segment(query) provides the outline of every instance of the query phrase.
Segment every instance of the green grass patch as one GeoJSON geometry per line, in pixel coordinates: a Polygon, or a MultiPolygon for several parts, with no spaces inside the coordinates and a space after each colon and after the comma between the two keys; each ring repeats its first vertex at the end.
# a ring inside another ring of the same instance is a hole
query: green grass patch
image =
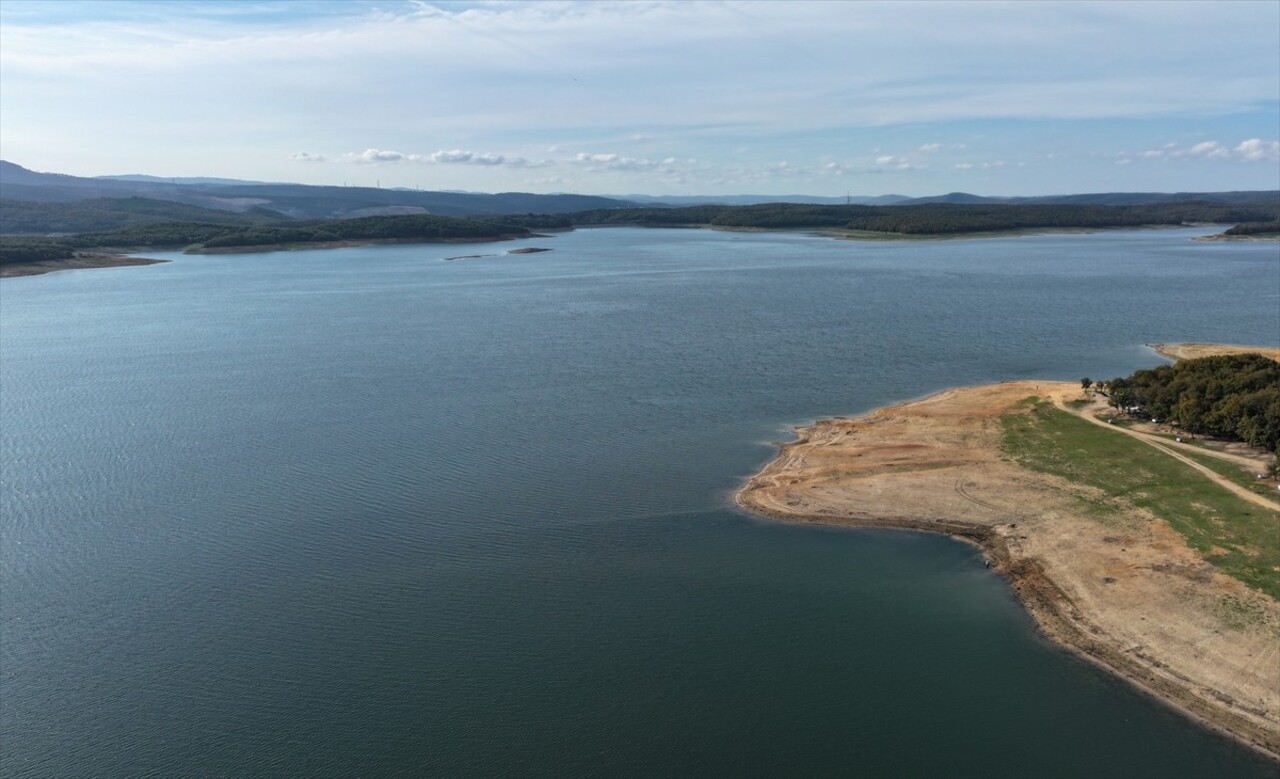
{"type": "MultiPolygon", "coordinates": [[[[1140,441],[1097,426],[1044,402],[1034,402],[1026,411],[1012,412],[1003,418],[1005,453],[1020,465],[1100,489],[1109,496],[1148,510],[1165,520],[1186,537],[1189,544],[1222,571],[1266,593],[1280,599],[1280,513],[1258,507],[1221,488],[1190,467],[1140,441]]],[[[1100,519],[1115,510],[1091,504],[1092,513],[1100,519]]]]}

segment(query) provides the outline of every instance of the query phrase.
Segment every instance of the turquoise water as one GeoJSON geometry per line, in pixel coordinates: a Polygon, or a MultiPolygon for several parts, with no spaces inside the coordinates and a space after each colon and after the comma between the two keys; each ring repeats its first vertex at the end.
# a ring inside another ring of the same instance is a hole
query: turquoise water
{"type": "Polygon", "coordinates": [[[1044,641],[1006,587],[968,546],[930,535],[785,526],[734,512],[728,496],[800,422],[863,411],[949,386],[1015,378],[1107,378],[1161,362],[1144,341],[1280,342],[1280,251],[1275,244],[1192,243],[1193,229],[931,242],[860,243],[797,235],[616,228],[489,246],[408,246],[175,259],[159,266],[59,273],[0,282],[0,684],[0,773],[6,776],[583,775],[1274,776],[1275,766],[1203,730],[1044,641]],[[444,256],[503,251],[525,245],[555,247],[551,252],[443,263],[444,256]]]}

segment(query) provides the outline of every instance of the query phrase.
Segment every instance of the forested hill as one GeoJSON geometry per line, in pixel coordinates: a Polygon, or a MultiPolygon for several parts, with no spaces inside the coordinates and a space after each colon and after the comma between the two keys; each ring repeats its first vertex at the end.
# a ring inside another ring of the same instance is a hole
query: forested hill
{"type": "Polygon", "coordinates": [[[0,198],[10,201],[30,201],[71,206],[92,199],[137,197],[234,212],[263,208],[297,219],[340,218],[394,214],[428,214],[448,216],[490,216],[517,213],[562,213],[597,208],[623,207],[636,205],[628,201],[590,195],[507,192],[498,194],[463,192],[414,190],[351,186],[318,186],[284,183],[229,182],[213,183],[198,180],[146,178],[142,180],[81,177],[32,171],[17,164],[0,160],[0,198]]]}
{"type": "Polygon", "coordinates": [[[575,225],[612,225],[623,224],[656,226],[693,225],[733,228],[779,229],[813,228],[911,235],[940,235],[1042,228],[1093,228],[1202,223],[1238,224],[1275,222],[1280,216],[1280,193],[1274,193],[1253,202],[1235,205],[1196,201],[1124,206],[1040,204],[970,204],[944,203],[898,206],[790,204],[784,203],[738,206],[695,206],[683,208],[630,208],[586,211],[570,215],[575,225]]]}
{"type": "Polygon", "coordinates": [[[240,213],[206,208],[169,201],[138,197],[98,198],[69,203],[56,203],[0,199],[0,235],[39,235],[100,232],[163,222],[195,222],[226,225],[243,225],[277,223],[287,219],[283,214],[261,208],[253,208],[240,213]]]}

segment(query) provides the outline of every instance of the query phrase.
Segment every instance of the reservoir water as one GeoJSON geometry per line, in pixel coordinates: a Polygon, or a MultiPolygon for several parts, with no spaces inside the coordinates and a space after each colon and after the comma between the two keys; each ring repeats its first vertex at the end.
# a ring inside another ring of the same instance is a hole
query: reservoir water
{"type": "Polygon", "coordinates": [[[1276,765],[1207,731],[1048,643],[975,549],[937,535],[788,526],[735,512],[728,496],[800,422],[858,412],[951,386],[1027,377],[1104,379],[1161,363],[1145,341],[1280,342],[1280,246],[1193,242],[1197,228],[946,241],[848,242],[804,235],[614,228],[495,245],[378,247],[249,255],[183,256],[149,267],[64,272],[0,282],[0,774],[9,777],[508,775],[529,776],[1275,776],[1276,765]],[[554,252],[505,257],[519,246],[547,246],[554,252]],[[496,253],[493,257],[445,262],[450,255],[496,253]]]}

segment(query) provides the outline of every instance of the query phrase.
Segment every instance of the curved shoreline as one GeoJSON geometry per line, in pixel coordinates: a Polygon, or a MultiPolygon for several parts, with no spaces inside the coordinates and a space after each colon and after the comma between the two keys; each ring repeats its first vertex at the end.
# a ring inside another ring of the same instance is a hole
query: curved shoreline
{"type": "Polygon", "coordinates": [[[1161,343],[1146,344],[1159,355],[1175,361],[1210,356],[1253,353],[1257,353],[1276,361],[1280,361],[1280,347],[1192,342],[1167,344],[1161,343]]]}
{"type": "Polygon", "coordinates": [[[143,266],[164,263],[170,261],[121,254],[99,253],[83,253],[71,258],[7,264],[0,265],[0,278],[13,278],[33,276],[65,270],[143,266]]]}
{"type": "MultiPolygon", "coordinates": [[[[1108,614],[1092,592],[1081,592],[1080,579],[1069,566],[1085,567],[1097,561],[1096,556],[1080,563],[1063,554],[1061,545],[1035,545],[1035,535],[1055,532],[1035,514],[1037,507],[991,487],[983,475],[994,468],[1016,468],[974,448],[954,457],[931,414],[958,425],[959,438],[968,439],[982,426],[953,413],[950,407],[993,392],[1002,400],[1039,391],[1080,393],[1078,385],[1052,382],[1011,382],[985,387],[950,389],[855,417],[823,420],[796,429],[796,440],[779,445],[778,454],[734,493],[735,504],[752,513],[784,521],[939,533],[979,546],[992,567],[1007,578],[1014,592],[1045,636],[1075,655],[1119,677],[1154,698],[1215,731],[1280,762],[1280,730],[1273,701],[1264,706],[1235,697],[1212,674],[1195,677],[1196,663],[1168,662],[1181,646],[1133,644],[1133,636],[1117,636],[1114,627],[1127,612],[1108,614]],[[911,481],[927,482],[918,492],[901,495],[896,490],[911,481]],[[912,437],[911,425],[926,430],[925,435],[912,437]]],[[[1047,504],[1050,515],[1062,509],[1061,502],[1047,504]]],[[[1153,619],[1166,615],[1157,609],[1150,612],[1153,619]]]]}

